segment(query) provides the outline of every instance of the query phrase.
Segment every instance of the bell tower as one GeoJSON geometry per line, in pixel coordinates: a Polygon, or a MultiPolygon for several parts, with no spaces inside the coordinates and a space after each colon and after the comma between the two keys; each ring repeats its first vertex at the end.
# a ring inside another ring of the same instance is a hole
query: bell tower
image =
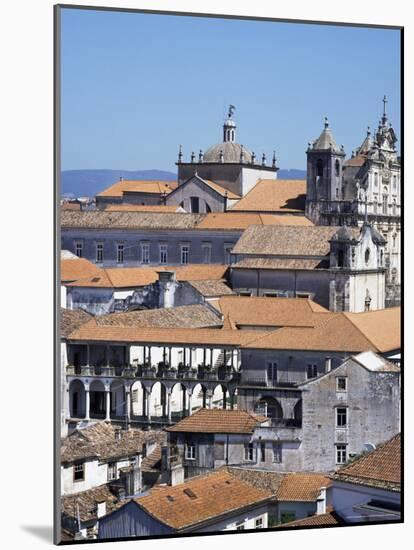
{"type": "Polygon", "coordinates": [[[338,146],[329,125],[328,119],[325,117],[324,128],[318,139],[308,145],[307,154],[307,185],[306,214],[315,224],[321,224],[321,216],[323,213],[339,207],[339,202],[342,198],[342,169],[345,156],[345,152],[343,148],[338,146]]]}

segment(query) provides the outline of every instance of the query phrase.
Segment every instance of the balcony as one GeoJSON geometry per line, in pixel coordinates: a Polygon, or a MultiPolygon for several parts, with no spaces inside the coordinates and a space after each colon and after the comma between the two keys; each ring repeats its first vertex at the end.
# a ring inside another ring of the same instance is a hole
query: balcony
{"type": "Polygon", "coordinates": [[[274,380],[276,379],[268,379],[267,376],[257,377],[246,376],[242,378],[240,385],[243,386],[251,386],[269,388],[294,388],[298,386],[298,382],[292,382],[286,381],[282,379],[274,380]]]}
{"type": "Polygon", "coordinates": [[[240,373],[230,367],[225,367],[211,368],[208,366],[200,366],[191,368],[187,366],[171,367],[167,365],[140,365],[113,366],[76,366],[70,365],[66,367],[66,373],[68,376],[109,377],[148,379],[161,380],[185,380],[222,381],[227,382],[231,380],[235,381],[239,380],[240,373]]]}

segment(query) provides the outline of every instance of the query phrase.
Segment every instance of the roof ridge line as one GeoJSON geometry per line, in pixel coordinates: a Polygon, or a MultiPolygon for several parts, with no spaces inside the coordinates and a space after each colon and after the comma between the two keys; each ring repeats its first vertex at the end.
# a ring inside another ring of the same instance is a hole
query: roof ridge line
{"type": "Polygon", "coordinates": [[[358,331],[371,345],[375,347],[376,352],[381,353],[380,349],[378,348],[376,344],[373,343],[371,339],[366,336],[358,326],[353,322],[351,318],[349,318],[347,314],[352,313],[350,312],[341,312],[344,316],[358,331]]]}

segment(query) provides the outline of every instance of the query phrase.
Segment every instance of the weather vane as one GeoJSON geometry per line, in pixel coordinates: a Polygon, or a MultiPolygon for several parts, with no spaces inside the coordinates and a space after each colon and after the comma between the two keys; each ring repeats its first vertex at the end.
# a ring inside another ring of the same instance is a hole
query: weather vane
{"type": "Polygon", "coordinates": [[[229,105],[228,117],[231,118],[235,110],[236,109],[234,105],[229,105]]]}

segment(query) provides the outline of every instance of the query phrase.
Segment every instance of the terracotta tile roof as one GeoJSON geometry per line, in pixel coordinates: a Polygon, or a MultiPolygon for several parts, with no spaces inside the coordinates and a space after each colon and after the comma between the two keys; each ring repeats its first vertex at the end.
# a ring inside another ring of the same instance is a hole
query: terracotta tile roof
{"type": "Polygon", "coordinates": [[[165,270],[175,271],[177,280],[180,281],[198,281],[217,280],[224,279],[228,269],[228,265],[218,264],[187,264],[189,265],[167,268],[165,270]]]}
{"type": "Polygon", "coordinates": [[[246,483],[223,470],[206,475],[195,477],[184,483],[171,487],[156,487],[150,490],[148,495],[143,497],[134,499],[136,503],[154,518],[176,530],[182,530],[194,527],[207,521],[216,519],[223,515],[255,505],[268,502],[272,498],[269,494],[246,483]]]}
{"type": "Polygon", "coordinates": [[[380,310],[357,313],[344,313],[345,317],[359,330],[363,333],[366,338],[375,346],[377,350],[381,352],[390,351],[394,349],[399,349],[401,345],[401,307],[393,307],[380,310]]]}
{"type": "Polygon", "coordinates": [[[306,180],[285,180],[261,179],[236,205],[232,206],[232,210],[243,211],[270,212],[305,212],[306,188],[306,180]]]}
{"type": "MultiPolygon", "coordinates": [[[[231,330],[227,328],[218,330],[191,328],[148,328],[116,326],[102,326],[97,324],[96,319],[91,320],[69,334],[68,339],[73,340],[107,342],[122,342],[165,345],[170,344],[185,344],[239,347],[250,349],[281,349],[288,350],[341,351],[355,353],[365,351],[383,352],[392,351],[398,348],[400,338],[399,331],[394,325],[394,321],[392,316],[381,318],[385,325],[380,328],[384,331],[396,332],[395,338],[389,337],[386,342],[372,342],[362,330],[349,320],[346,314],[342,313],[320,312],[313,318],[314,327],[299,326],[301,321],[294,321],[298,325],[286,326],[271,331],[247,330],[231,330]]],[[[290,320],[286,317],[285,324],[290,320]]]]}
{"type": "Polygon", "coordinates": [[[97,516],[97,502],[105,502],[107,514],[113,512],[122,506],[126,502],[123,500],[118,500],[117,496],[111,492],[109,485],[105,484],[95,488],[62,497],[61,501],[62,515],[77,520],[77,509],[79,509],[79,516],[81,521],[84,522],[96,520],[97,516]]]}
{"type": "Polygon", "coordinates": [[[315,515],[298,520],[293,521],[282,524],[277,526],[278,529],[282,528],[301,527],[310,527],[314,526],[316,527],[320,526],[321,527],[335,525],[343,525],[344,523],[343,519],[334,511],[332,510],[323,514],[315,515]]]}
{"type": "Polygon", "coordinates": [[[243,331],[220,329],[164,328],[150,328],[134,327],[112,326],[99,326],[94,319],[81,327],[70,334],[70,339],[74,340],[104,342],[124,342],[161,345],[166,344],[182,345],[193,344],[232,347],[238,347],[241,343],[256,339],[261,334],[258,330],[253,331],[243,330],[243,331]]]}
{"type": "Polygon", "coordinates": [[[83,429],[79,429],[73,432],[68,436],[62,439],[61,444],[61,463],[70,463],[74,461],[93,457],[97,457],[101,460],[108,460],[122,457],[133,456],[142,451],[143,443],[150,441],[156,441],[163,442],[166,436],[162,432],[146,431],[135,429],[131,429],[127,431],[121,430],[119,440],[116,436],[116,429],[112,424],[102,421],[83,429]]]}
{"type": "Polygon", "coordinates": [[[157,180],[120,180],[103,191],[97,194],[98,197],[122,197],[125,192],[146,193],[157,194],[168,193],[177,187],[177,182],[157,180]]]}
{"type": "Polygon", "coordinates": [[[61,274],[61,282],[69,282],[82,279],[87,279],[96,275],[100,275],[100,268],[95,265],[88,260],[84,258],[80,258],[76,257],[76,259],[62,259],[60,264],[61,274]]]}
{"type": "MultiPolygon", "coordinates": [[[[322,259],[328,255],[330,251],[330,245],[329,241],[339,228],[334,226],[313,226],[309,227],[293,226],[265,226],[253,225],[246,229],[233,248],[233,254],[244,254],[272,256],[318,257],[322,259]]],[[[348,228],[354,236],[359,236],[361,230],[357,227],[348,228]]]]}
{"type": "Polygon", "coordinates": [[[180,206],[176,205],[147,205],[129,204],[124,203],[120,204],[109,204],[105,206],[104,211],[112,211],[148,212],[171,213],[182,211],[184,211],[180,206]]]}
{"type": "MultiPolygon", "coordinates": [[[[242,347],[254,349],[284,349],[291,350],[296,349],[300,350],[357,352],[370,350],[375,351],[379,351],[375,345],[359,330],[350,322],[343,313],[331,314],[324,314],[325,321],[320,323],[313,328],[284,327],[272,332],[268,332],[254,340],[247,343],[242,347]]],[[[388,324],[388,329],[392,331],[393,327],[388,324]]]]}
{"type": "Polygon", "coordinates": [[[223,279],[228,269],[228,265],[214,264],[189,264],[185,266],[160,266],[154,267],[108,268],[104,269],[96,267],[96,271],[89,277],[81,277],[81,279],[68,284],[67,286],[72,286],[114,288],[132,288],[146,286],[155,282],[158,280],[158,272],[163,271],[174,271],[178,281],[218,280],[223,279]]]}
{"type": "Polygon", "coordinates": [[[312,502],[316,501],[322,487],[326,488],[331,485],[331,481],[326,475],[315,473],[292,473],[285,476],[276,494],[277,500],[282,501],[312,502]]]}
{"type": "Polygon", "coordinates": [[[380,445],[373,451],[368,454],[364,455],[345,466],[331,476],[334,480],[373,487],[381,488],[387,490],[399,492],[401,481],[401,436],[399,433],[386,442],[380,445]]]}
{"type": "Polygon", "coordinates": [[[221,280],[205,280],[203,281],[189,281],[192,286],[202,295],[205,297],[214,297],[219,296],[230,295],[234,294],[233,290],[229,287],[225,281],[221,280]]]}
{"type": "Polygon", "coordinates": [[[241,230],[245,229],[251,225],[271,225],[294,226],[313,226],[312,222],[303,216],[264,214],[257,213],[237,212],[231,210],[227,212],[219,212],[206,214],[204,219],[197,226],[198,229],[237,229],[241,230]]]}
{"type": "Polygon", "coordinates": [[[116,212],[95,210],[97,211],[63,211],[61,214],[61,225],[62,229],[69,228],[122,229],[194,229],[205,215],[201,214],[179,213],[135,212],[126,211],[116,212]]]}
{"type": "Polygon", "coordinates": [[[231,269],[260,269],[277,270],[281,269],[290,270],[304,270],[325,269],[329,269],[329,260],[311,259],[281,258],[261,258],[247,257],[231,265],[231,269]]]}
{"type": "Polygon", "coordinates": [[[301,216],[279,216],[271,214],[262,214],[231,212],[219,213],[197,214],[182,212],[171,212],[139,211],[128,209],[110,209],[90,211],[61,211],[61,228],[128,229],[170,229],[217,230],[241,231],[253,224],[291,226],[313,226],[312,222],[301,216]]]}
{"type": "Polygon", "coordinates": [[[278,472],[249,468],[231,466],[229,467],[225,467],[228,472],[235,477],[237,477],[246,482],[275,496],[286,474],[278,472]]]}
{"type": "Polygon", "coordinates": [[[367,158],[365,155],[357,155],[349,159],[344,162],[344,166],[354,166],[359,167],[363,165],[366,162],[367,158]]]}
{"type": "Polygon", "coordinates": [[[159,471],[161,468],[161,460],[162,456],[161,445],[157,444],[154,450],[143,459],[141,463],[141,471],[146,472],[150,472],[159,471]]]}
{"type": "Polygon", "coordinates": [[[66,202],[62,204],[61,205],[61,210],[81,210],[81,204],[79,203],[74,203],[66,202]]]}
{"type": "Polygon", "coordinates": [[[198,411],[180,421],[171,427],[166,428],[166,431],[173,432],[209,433],[244,434],[248,434],[253,433],[254,429],[265,422],[268,422],[268,418],[263,416],[257,415],[247,411],[242,410],[220,409],[199,409],[198,411]]]}
{"type": "Polygon", "coordinates": [[[239,326],[268,326],[281,327],[285,326],[300,327],[313,327],[331,317],[333,314],[311,300],[303,298],[250,297],[236,296],[224,296],[219,299],[220,310],[225,317],[229,315],[232,321],[239,326]]]}
{"type": "Polygon", "coordinates": [[[70,310],[65,308],[61,308],[60,313],[60,327],[61,337],[64,338],[68,337],[70,333],[78,328],[85,323],[91,320],[92,316],[82,310],[70,310]]]}
{"type": "Polygon", "coordinates": [[[210,187],[222,196],[224,196],[227,194],[228,199],[232,200],[236,200],[241,198],[240,196],[225,188],[215,182],[211,180],[209,180],[203,179],[204,182],[210,187]]]}
{"type": "Polygon", "coordinates": [[[158,327],[167,328],[171,327],[182,328],[222,327],[222,321],[219,315],[214,313],[207,305],[200,304],[195,305],[181,306],[169,308],[164,308],[132,311],[123,313],[115,313],[98,316],[95,318],[97,325],[102,326],[135,327],[158,327]]]}

